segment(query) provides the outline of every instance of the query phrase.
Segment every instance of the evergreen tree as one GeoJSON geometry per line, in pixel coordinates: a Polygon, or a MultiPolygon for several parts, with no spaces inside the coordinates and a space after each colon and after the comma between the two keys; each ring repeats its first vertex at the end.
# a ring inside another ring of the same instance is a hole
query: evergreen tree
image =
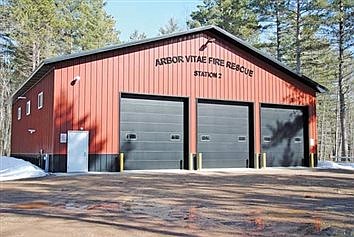
{"type": "Polygon", "coordinates": [[[353,73],[352,62],[353,64],[354,40],[353,36],[354,34],[354,2],[347,0],[329,0],[328,3],[326,24],[323,28],[324,36],[331,40],[331,44],[336,51],[338,56],[336,61],[337,71],[336,77],[338,109],[336,139],[336,144],[335,155],[347,156],[349,151],[348,142],[348,133],[349,135],[347,116],[348,112],[347,110],[348,98],[350,95],[350,82],[352,80],[353,73]]]}
{"type": "Polygon", "coordinates": [[[257,20],[257,14],[253,11],[251,2],[248,0],[204,0],[202,5],[198,5],[198,10],[191,13],[191,20],[186,23],[190,28],[194,28],[199,26],[212,25],[216,25],[233,34],[252,43],[256,43],[259,39],[258,39],[260,27],[257,20]]]}
{"type": "Polygon", "coordinates": [[[325,6],[322,0],[307,1],[305,0],[293,0],[289,2],[289,12],[290,12],[288,20],[289,21],[288,34],[289,39],[285,54],[287,63],[294,68],[296,72],[300,74],[307,69],[304,69],[313,62],[312,56],[314,52],[329,47],[328,42],[319,38],[318,36],[319,28],[325,19],[325,6]]]}
{"type": "Polygon", "coordinates": [[[160,27],[159,32],[160,35],[164,35],[173,33],[181,31],[181,29],[178,25],[178,24],[174,18],[170,18],[167,23],[164,27],[160,27]]]}
{"type": "Polygon", "coordinates": [[[135,41],[140,40],[147,38],[146,34],[144,32],[140,33],[139,34],[138,30],[136,30],[129,36],[129,40],[131,41],[135,41]]]}
{"type": "Polygon", "coordinates": [[[61,0],[56,3],[57,18],[57,23],[55,29],[56,35],[55,37],[62,40],[57,42],[56,47],[55,54],[66,54],[89,49],[99,48],[111,44],[115,44],[119,42],[118,37],[118,33],[114,27],[115,23],[114,19],[105,12],[104,8],[105,4],[103,0],[91,0],[87,1],[75,0],[61,0]]]}
{"type": "Polygon", "coordinates": [[[41,60],[45,58],[53,55],[50,43],[53,39],[53,27],[55,20],[55,6],[54,1],[50,0],[37,1],[25,0],[16,0],[12,1],[9,1],[9,19],[12,25],[12,29],[9,36],[14,41],[16,58],[14,58],[15,62],[14,62],[23,77],[25,77],[38,66],[41,60]]]}
{"type": "Polygon", "coordinates": [[[288,34],[289,21],[287,21],[287,17],[289,13],[288,8],[289,1],[285,0],[277,0],[273,1],[261,0],[252,0],[251,3],[252,7],[257,14],[258,20],[260,24],[262,33],[264,40],[255,46],[258,47],[269,52],[274,55],[278,61],[282,61],[282,59],[284,52],[284,48],[286,48],[287,44],[285,40],[285,35],[288,34]]]}
{"type": "Polygon", "coordinates": [[[43,0],[39,1],[31,0],[4,0],[0,2],[0,14],[1,18],[0,25],[0,99],[0,154],[9,154],[11,105],[8,101],[10,96],[38,65],[44,58],[84,50],[101,47],[118,42],[118,33],[114,28],[115,23],[112,17],[104,11],[104,0],[43,0]]]}

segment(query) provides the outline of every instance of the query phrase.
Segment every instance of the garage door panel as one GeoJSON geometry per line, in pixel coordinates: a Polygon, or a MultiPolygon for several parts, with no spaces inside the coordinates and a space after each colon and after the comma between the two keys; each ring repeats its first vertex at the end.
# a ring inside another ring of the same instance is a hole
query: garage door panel
{"type": "Polygon", "coordinates": [[[176,162],[175,160],[171,161],[167,160],[159,161],[161,160],[139,160],[132,162],[128,160],[125,164],[125,169],[130,170],[159,169],[180,169],[181,167],[181,162],[176,162]]]}
{"type": "Polygon", "coordinates": [[[149,123],[135,123],[127,122],[129,123],[125,123],[124,128],[125,131],[134,132],[138,131],[151,132],[165,132],[163,131],[172,132],[178,132],[184,129],[182,124],[166,123],[153,123],[155,124],[149,123]]]}
{"type": "Polygon", "coordinates": [[[208,142],[202,140],[204,135],[208,135],[211,142],[212,141],[214,142],[231,143],[243,145],[244,144],[248,144],[248,135],[240,132],[228,133],[209,133],[207,132],[203,133],[202,131],[198,134],[200,134],[198,138],[201,145],[204,144],[208,144],[208,142]],[[242,140],[243,137],[246,140],[242,140]],[[241,142],[240,140],[241,138],[241,142]]]}
{"type": "Polygon", "coordinates": [[[246,167],[248,164],[248,156],[247,158],[239,159],[223,159],[222,157],[218,157],[218,158],[217,162],[215,159],[209,160],[207,160],[203,158],[203,167],[208,168],[227,168],[242,167],[246,167]]]}
{"type": "Polygon", "coordinates": [[[183,158],[184,150],[184,136],[183,132],[184,128],[183,121],[183,101],[173,101],[127,98],[121,98],[121,128],[120,137],[121,151],[125,153],[125,169],[150,169],[171,168],[173,169],[180,168],[180,163],[183,158]]]}
{"type": "Polygon", "coordinates": [[[246,123],[245,123],[244,118],[240,118],[224,117],[220,117],[220,116],[216,118],[217,117],[201,116],[199,117],[202,118],[203,118],[205,126],[206,125],[221,126],[225,126],[230,124],[239,123],[243,123],[248,124],[246,123]]]}
{"type": "Polygon", "coordinates": [[[228,117],[237,119],[238,118],[244,119],[243,114],[248,112],[248,108],[247,106],[230,105],[218,104],[212,104],[216,106],[211,108],[210,104],[206,103],[199,103],[198,105],[199,109],[203,111],[200,115],[203,116],[215,117],[215,115],[218,115],[218,117],[228,117]],[[232,108],[234,109],[230,110],[230,106],[234,107],[232,108]]]}
{"type": "Polygon", "coordinates": [[[267,153],[267,166],[272,167],[280,166],[282,167],[286,167],[303,166],[303,155],[298,153],[299,154],[290,154],[288,153],[284,154],[284,152],[273,152],[271,153],[267,153]]]}
{"type": "Polygon", "coordinates": [[[304,130],[305,122],[302,111],[301,109],[285,108],[277,108],[261,107],[261,136],[262,152],[267,152],[267,166],[294,166],[303,165],[304,153],[304,130]]]}
{"type": "Polygon", "coordinates": [[[223,168],[246,167],[249,156],[249,137],[248,106],[236,105],[205,103],[198,103],[198,152],[203,153],[203,168],[223,168]]]}
{"type": "Polygon", "coordinates": [[[133,113],[129,112],[129,113],[124,112],[121,116],[121,121],[128,122],[135,122],[154,123],[163,123],[167,121],[170,123],[173,123],[180,124],[183,118],[183,116],[178,116],[174,114],[166,114],[162,116],[162,115],[157,117],[156,114],[157,113],[153,113],[149,114],[141,112],[142,113],[133,113]]]}
{"type": "Polygon", "coordinates": [[[183,143],[179,142],[180,143],[164,142],[159,141],[157,142],[152,141],[150,142],[131,142],[130,149],[130,150],[143,151],[147,150],[150,151],[161,151],[163,152],[167,151],[176,152],[180,152],[183,147],[183,143]]]}
{"type": "Polygon", "coordinates": [[[230,156],[230,154],[229,152],[221,151],[209,151],[208,154],[208,156],[205,156],[203,152],[203,162],[206,161],[217,160],[218,163],[220,160],[246,160],[249,158],[248,155],[249,154],[248,152],[244,152],[238,151],[233,152],[233,154],[239,158],[237,159],[235,159],[234,156],[230,156]]]}
{"type": "Polygon", "coordinates": [[[152,114],[152,115],[157,113],[163,115],[165,114],[168,115],[174,114],[176,111],[180,110],[181,113],[184,110],[178,106],[172,104],[170,103],[175,103],[169,101],[165,104],[164,101],[160,101],[163,103],[156,103],[155,104],[153,100],[144,100],[143,103],[138,103],[134,102],[130,103],[130,102],[121,104],[124,107],[121,112],[139,113],[152,114]],[[129,105],[125,107],[124,108],[125,105],[129,105]]]}
{"type": "Polygon", "coordinates": [[[212,151],[218,152],[222,152],[226,151],[234,153],[242,151],[242,152],[247,153],[248,153],[248,145],[241,145],[234,143],[213,143],[212,145],[206,144],[199,144],[198,148],[199,148],[205,152],[214,152],[212,151]]]}
{"type": "Polygon", "coordinates": [[[135,133],[137,136],[137,141],[140,142],[146,142],[144,141],[153,142],[167,142],[171,143],[171,142],[175,143],[178,142],[183,143],[183,139],[182,135],[179,131],[175,132],[142,132],[126,131],[122,131],[121,134],[122,139],[126,139],[125,138],[127,134],[135,133]],[[171,139],[173,135],[180,135],[180,141],[171,141],[171,139]]]}
{"type": "MultiPolygon", "coordinates": [[[[209,134],[213,133],[226,134],[245,135],[245,131],[244,127],[247,127],[248,125],[247,123],[243,122],[244,123],[239,123],[239,126],[241,127],[235,127],[234,125],[226,126],[222,126],[202,125],[198,126],[198,131],[201,133],[209,134]]],[[[225,139],[227,139],[226,137],[225,139]]]]}
{"type": "Polygon", "coordinates": [[[135,151],[129,152],[129,151],[125,153],[125,162],[130,162],[135,161],[133,162],[144,161],[169,161],[179,162],[182,152],[164,151],[166,152],[157,151],[159,152],[153,151],[135,151]]]}

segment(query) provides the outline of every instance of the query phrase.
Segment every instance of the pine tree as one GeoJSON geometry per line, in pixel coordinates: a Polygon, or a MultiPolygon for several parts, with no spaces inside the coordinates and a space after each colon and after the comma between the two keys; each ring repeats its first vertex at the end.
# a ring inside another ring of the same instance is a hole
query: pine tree
{"type": "Polygon", "coordinates": [[[284,50],[287,44],[285,41],[285,35],[289,33],[287,30],[289,26],[289,23],[286,19],[289,13],[288,8],[288,4],[289,4],[287,0],[277,0],[273,1],[261,0],[251,0],[251,5],[254,10],[257,14],[258,22],[260,22],[261,30],[264,40],[256,45],[255,46],[267,51],[274,55],[278,61],[282,61],[284,50]]]}
{"type": "Polygon", "coordinates": [[[294,68],[296,72],[300,74],[304,71],[306,71],[306,67],[313,62],[312,56],[313,52],[329,47],[328,42],[321,39],[317,36],[320,27],[323,22],[325,14],[325,6],[322,0],[307,1],[305,0],[293,0],[289,2],[288,9],[290,13],[288,21],[289,21],[288,33],[289,40],[285,59],[290,66],[294,68]]]}
{"type": "Polygon", "coordinates": [[[178,24],[174,18],[170,18],[167,23],[164,27],[160,27],[159,32],[160,35],[164,35],[173,33],[181,31],[181,29],[178,25],[178,24]]]}
{"type": "Polygon", "coordinates": [[[39,1],[31,0],[7,0],[0,2],[0,14],[1,18],[0,25],[0,94],[0,154],[9,154],[11,104],[9,101],[11,95],[18,87],[40,63],[43,59],[48,57],[101,47],[118,42],[118,32],[114,29],[115,21],[104,11],[104,0],[64,0],[60,1],[52,0],[43,0],[39,1]]]}
{"type": "Polygon", "coordinates": [[[105,12],[104,7],[104,0],[91,0],[87,1],[75,0],[63,0],[56,3],[57,15],[58,19],[55,28],[55,37],[62,40],[57,42],[55,52],[57,54],[66,54],[91,49],[98,48],[112,44],[119,43],[118,34],[114,27],[115,23],[114,19],[105,12]]]}
{"type": "Polygon", "coordinates": [[[353,70],[351,66],[353,62],[354,30],[354,2],[347,0],[330,0],[328,3],[327,13],[328,19],[327,24],[323,27],[324,35],[331,40],[331,44],[336,50],[338,55],[336,60],[337,72],[336,76],[337,78],[337,103],[338,112],[336,138],[336,156],[347,156],[349,151],[348,142],[348,133],[347,108],[350,84],[353,70]]]}
{"type": "Polygon", "coordinates": [[[194,28],[200,26],[211,25],[215,25],[220,27],[236,36],[254,43],[258,42],[259,38],[258,39],[260,27],[257,20],[257,14],[253,11],[251,3],[249,0],[204,0],[202,5],[198,5],[198,10],[191,13],[191,20],[188,21],[187,24],[190,28],[194,28]]]}
{"type": "Polygon", "coordinates": [[[140,40],[147,38],[146,34],[144,32],[140,33],[139,34],[138,30],[136,30],[129,36],[129,40],[131,41],[135,41],[140,40]]]}
{"type": "Polygon", "coordinates": [[[18,67],[18,69],[23,77],[25,77],[39,65],[40,61],[45,58],[53,55],[50,43],[53,39],[53,24],[55,21],[55,5],[53,0],[34,1],[28,0],[17,0],[15,1],[9,1],[10,21],[14,24],[10,33],[10,38],[14,41],[16,46],[15,51],[16,56],[15,63],[18,67]]]}
{"type": "Polygon", "coordinates": [[[12,32],[13,22],[9,21],[10,18],[9,3],[8,1],[2,1],[0,4],[0,155],[10,155],[10,136],[11,128],[10,124],[11,118],[11,105],[9,102],[9,98],[14,90],[20,82],[18,73],[15,66],[12,62],[13,57],[14,59],[15,48],[14,44],[10,37],[10,33],[12,32]]]}

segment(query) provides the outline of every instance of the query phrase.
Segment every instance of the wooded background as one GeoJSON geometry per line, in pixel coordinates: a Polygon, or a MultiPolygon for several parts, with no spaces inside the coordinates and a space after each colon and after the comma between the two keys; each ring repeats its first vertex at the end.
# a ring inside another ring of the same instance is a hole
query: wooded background
{"type": "MultiPolygon", "coordinates": [[[[354,156],[354,77],[353,73],[354,53],[354,2],[350,0],[234,0],[204,0],[190,16],[185,26],[179,26],[172,17],[159,31],[161,35],[206,25],[216,25],[268,53],[300,74],[305,75],[327,87],[330,92],[323,94],[319,94],[317,107],[319,139],[318,149],[320,158],[329,158],[329,156],[354,156]]],[[[105,10],[105,0],[1,0],[0,6],[0,155],[10,155],[11,109],[11,96],[41,62],[45,58],[87,50],[120,43],[119,33],[115,27],[116,22],[105,10]]],[[[147,38],[146,33],[135,31],[129,37],[131,41],[147,38]]],[[[119,22],[118,26],[125,23],[119,22]]]]}

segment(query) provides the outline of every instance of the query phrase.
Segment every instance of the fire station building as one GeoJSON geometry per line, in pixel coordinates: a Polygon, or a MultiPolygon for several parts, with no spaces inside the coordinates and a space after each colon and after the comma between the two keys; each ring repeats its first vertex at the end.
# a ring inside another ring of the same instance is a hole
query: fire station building
{"type": "Polygon", "coordinates": [[[305,76],[297,74],[285,65],[229,33],[215,26],[207,26],[183,32],[44,60],[12,98],[12,155],[42,165],[45,156],[50,172],[118,171],[119,165],[119,154],[124,153],[124,169],[130,170],[151,169],[190,169],[189,157],[202,154],[202,168],[252,168],[260,155],[265,153],[267,166],[308,166],[310,153],[317,154],[316,103],[316,93],[327,91],[324,87],[305,76]]]}

